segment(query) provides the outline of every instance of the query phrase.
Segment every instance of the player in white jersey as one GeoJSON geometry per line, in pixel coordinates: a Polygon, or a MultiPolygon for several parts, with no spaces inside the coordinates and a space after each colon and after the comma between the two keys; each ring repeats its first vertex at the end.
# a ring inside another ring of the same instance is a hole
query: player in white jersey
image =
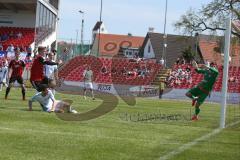
{"type": "Polygon", "coordinates": [[[0,91],[2,91],[2,87],[4,84],[7,88],[7,85],[8,87],[7,82],[8,69],[7,62],[5,61],[3,61],[1,65],[0,63],[0,91]]]}
{"type": "MultiPolygon", "coordinates": [[[[58,66],[56,65],[46,65],[44,66],[44,70],[45,74],[44,72],[45,77],[56,80],[58,80],[58,66]]],[[[52,52],[48,54],[48,55],[49,60],[47,61],[54,62],[54,55],[55,57],[54,52],[53,54],[52,52]]]]}
{"type": "Polygon", "coordinates": [[[85,69],[83,73],[84,81],[84,97],[86,100],[86,90],[88,89],[90,90],[92,95],[92,99],[95,100],[95,98],[93,92],[93,82],[92,84],[93,78],[93,72],[90,68],[90,66],[87,66],[86,71],[85,69]]]}
{"type": "Polygon", "coordinates": [[[71,101],[69,102],[64,101],[56,100],[51,90],[49,90],[47,85],[41,85],[41,89],[42,91],[34,95],[29,101],[28,108],[29,106],[29,111],[32,111],[32,103],[37,101],[38,102],[39,102],[41,106],[43,111],[48,112],[53,112],[64,113],[66,110],[69,113],[77,113],[77,111],[73,110],[71,107],[71,101]]]}
{"type": "MultiPolygon", "coordinates": [[[[44,65],[44,76],[45,76],[43,81],[44,81],[45,84],[48,84],[51,89],[54,95],[55,93],[55,89],[54,91],[55,86],[58,81],[58,66],[56,65],[46,65],[48,64],[44,65]]],[[[48,55],[49,60],[47,61],[54,62],[54,58],[55,54],[52,52],[48,54],[48,55]]]]}

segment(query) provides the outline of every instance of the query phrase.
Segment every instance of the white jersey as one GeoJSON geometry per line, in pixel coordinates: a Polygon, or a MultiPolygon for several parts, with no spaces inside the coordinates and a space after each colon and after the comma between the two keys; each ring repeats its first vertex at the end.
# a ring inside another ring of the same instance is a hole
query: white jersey
{"type": "Polygon", "coordinates": [[[8,67],[6,66],[2,67],[0,69],[0,82],[6,82],[8,71],[8,67]]]}
{"type": "Polygon", "coordinates": [[[33,96],[30,100],[30,101],[35,102],[35,101],[39,102],[42,106],[44,111],[50,111],[52,107],[53,103],[55,100],[53,93],[52,94],[51,90],[48,90],[48,94],[45,96],[43,96],[41,92],[38,93],[33,96]]]}
{"type": "Polygon", "coordinates": [[[43,66],[45,67],[44,71],[44,75],[49,78],[54,79],[55,79],[54,75],[55,71],[56,73],[58,69],[57,65],[47,65],[43,66]]]}
{"type": "Polygon", "coordinates": [[[93,71],[91,70],[84,70],[83,74],[84,80],[84,82],[92,82],[93,76],[93,71]]]}

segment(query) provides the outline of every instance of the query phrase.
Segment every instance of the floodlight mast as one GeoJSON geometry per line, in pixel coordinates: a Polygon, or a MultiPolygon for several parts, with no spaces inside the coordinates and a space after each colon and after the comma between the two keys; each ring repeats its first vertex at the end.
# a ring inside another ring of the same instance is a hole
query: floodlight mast
{"type": "Polygon", "coordinates": [[[226,22],[225,40],[224,51],[224,64],[223,73],[222,90],[222,96],[221,107],[220,124],[220,128],[225,128],[226,111],[227,103],[228,82],[228,78],[229,60],[230,45],[231,41],[231,18],[229,17],[226,22]]]}
{"type": "Polygon", "coordinates": [[[84,33],[84,12],[81,10],[79,10],[79,13],[82,14],[81,28],[81,54],[85,54],[82,52],[84,52],[83,49],[84,41],[83,43],[84,33]]]}

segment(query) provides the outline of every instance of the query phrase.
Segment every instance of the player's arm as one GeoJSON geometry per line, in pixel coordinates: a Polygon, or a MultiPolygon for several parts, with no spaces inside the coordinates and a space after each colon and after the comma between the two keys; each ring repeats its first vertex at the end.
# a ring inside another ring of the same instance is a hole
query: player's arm
{"type": "Polygon", "coordinates": [[[55,102],[56,104],[55,100],[53,100],[52,107],[50,111],[50,112],[54,112],[55,110],[55,102]]]}
{"type": "Polygon", "coordinates": [[[54,76],[57,81],[59,79],[58,74],[58,69],[56,68],[54,72],[54,76]]]}
{"type": "Polygon", "coordinates": [[[92,70],[92,83],[94,80],[94,75],[92,70]]]}
{"type": "MultiPolygon", "coordinates": [[[[22,60],[22,64],[23,72],[26,66],[25,62],[23,61],[22,60]]],[[[22,74],[22,78],[24,73],[24,71],[22,74]]]]}
{"type": "Polygon", "coordinates": [[[210,67],[209,70],[215,74],[218,75],[219,73],[217,69],[213,67],[210,67]]]}
{"type": "Polygon", "coordinates": [[[13,62],[11,61],[8,68],[9,69],[8,73],[8,77],[6,78],[10,79],[11,76],[13,71],[12,68],[13,63],[12,65],[13,62]]]}
{"type": "Polygon", "coordinates": [[[84,81],[85,83],[86,77],[86,70],[84,70],[83,75],[84,81]]]}
{"type": "Polygon", "coordinates": [[[29,111],[32,111],[32,102],[38,101],[37,98],[39,94],[40,94],[42,93],[38,93],[36,94],[31,98],[29,99],[28,103],[29,111]]]}
{"type": "Polygon", "coordinates": [[[205,65],[202,64],[198,65],[194,60],[193,65],[194,67],[196,72],[202,74],[204,74],[206,70],[207,69],[205,65]]]}
{"type": "Polygon", "coordinates": [[[40,57],[39,60],[40,63],[44,65],[58,65],[60,63],[49,61],[45,61],[43,57],[40,57]]]}

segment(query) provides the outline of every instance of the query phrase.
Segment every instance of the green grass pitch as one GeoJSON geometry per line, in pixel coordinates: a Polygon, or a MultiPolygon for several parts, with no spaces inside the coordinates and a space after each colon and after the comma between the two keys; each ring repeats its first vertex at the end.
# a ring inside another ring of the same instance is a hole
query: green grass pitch
{"type": "MultiPolygon", "coordinates": [[[[172,152],[178,151],[178,149],[187,144],[193,142],[198,138],[211,132],[219,126],[219,121],[220,109],[219,104],[212,104],[206,103],[201,107],[200,120],[196,122],[192,122],[188,120],[193,109],[190,101],[177,101],[159,100],[138,98],[136,106],[129,106],[120,99],[117,107],[111,112],[98,118],[87,121],[77,122],[64,121],[60,119],[53,113],[46,113],[42,112],[40,107],[36,102],[33,106],[34,111],[31,112],[27,111],[27,101],[21,101],[21,89],[13,88],[10,93],[8,101],[3,99],[5,91],[0,92],[0,159],[3,160],[157,160],[162,158],[172,152]],[[180,119],[174,120],[164,118],[158,119],[144,120],[144,116],[153,114],[170,115],[177,114],[183,116],[180,119]],[[136,116],[140,114],[142,121],[136,121],[136,116]]],[[[189,148],[183,150],[176,154],[169,157],[169,159],[186,160],[235,160],[240,158],[240,127],[239,123],[221,131],[217,134],[209,138],[199,141],[189,148]]],[[[97,99],[93,102],[90,98],[85,101],[82,96],[57,93],[56,99],[72,99],[74,108],[80,112],[85,112],[95,108],[101,103],[102,99],[97,99]]],[[[228,124],[239,119],[236,115],[239,111],[239,106],[235,105],[229,105],[227,120],[228,124]]],[[[31,89],[27,89],[27,99],[36,92],[31,89]]]]}

